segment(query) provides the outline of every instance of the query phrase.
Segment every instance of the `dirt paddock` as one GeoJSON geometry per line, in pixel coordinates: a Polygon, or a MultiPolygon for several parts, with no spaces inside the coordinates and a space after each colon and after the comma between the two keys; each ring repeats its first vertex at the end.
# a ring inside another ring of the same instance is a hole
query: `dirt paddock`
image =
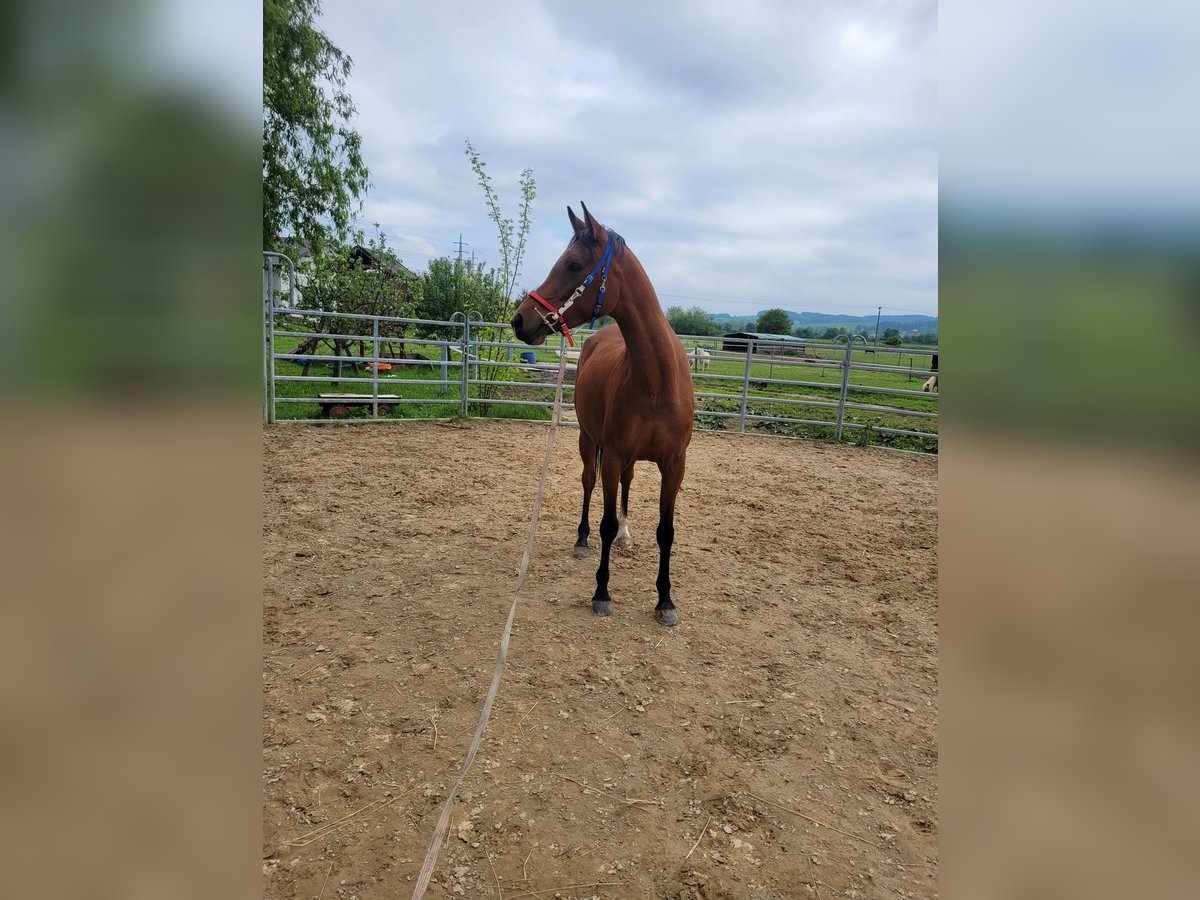
{"type": "MultiPolygon", "coordinates": [[[[818,442],[697,433],[679,502],[672,576],[682,623],[672,630],[654,623],[658,470],[639,462],[629,503],[633,550],[613,555],[613,617],[590,615],[596,561],[571,558],[581,494],[576,430],[560,428],[535,554],[520,601],[506,671],[480,752],[462,789],[428,896],[610,898],[937,897],[937,460],[818,442]]],[[[491,676],[522,549],[545,442],[546,424],[474,422],[360,426],[279,426],[264,434],[264,896],[275,898],[409,897],[445,797],[461,767],[491,676]]],[[[599,502],[593,505],[592,546],[598,543],[599,502]]]]}

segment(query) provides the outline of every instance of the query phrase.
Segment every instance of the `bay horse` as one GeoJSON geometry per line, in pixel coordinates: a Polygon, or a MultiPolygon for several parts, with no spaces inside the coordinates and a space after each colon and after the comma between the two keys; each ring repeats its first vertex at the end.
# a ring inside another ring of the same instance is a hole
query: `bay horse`
{"type": "Polygon", "coordinates": [[[660,552],[655,619],[662,625],[675,626],[680,618],[671,597],[670,564],[676,499],[684,476],[686,451],[693,433],[694,395],[688,354],[665,317],[653,287],[640,262],[617,233],[602,226],[583,205],[583,221],[567,208],[574,235],[540,286],[521,300],[511,323],[517,338],[530,345],[541,345],[550,334],[562,333],[573,346],[570,330],[606,314],[617,322],[596,332],[582,347],[575,380],[575,406],[580,429],[579,449],[582,460],[583,505],[574,554],[578,559],[589,555],[589,507],[598,467],[601,475],[604,507],[600,525],[601,553],[592,605],[593,615],[611,616],[612,604],[608,589],[611,545],[629,546],[628,497],[636,460],[656,462],[662,477],[656,537],[660,552]],[[620,508],[617,503],[618,485],[621,489],[620,508]]]}

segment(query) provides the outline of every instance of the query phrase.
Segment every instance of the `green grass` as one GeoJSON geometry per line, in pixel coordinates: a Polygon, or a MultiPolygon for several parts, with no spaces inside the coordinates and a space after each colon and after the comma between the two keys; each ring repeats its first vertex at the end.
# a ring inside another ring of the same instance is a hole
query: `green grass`
{"type": "MultiPolygon", "coordinates": [[[[852,363],[911,367],[911,373],[852,370],[847,404],[859,403],[897,408],[895,412],[857,409],[847,406],[843,439],[852,442],[937,453],[936,439],[882,433],[874,430],[879,427],[937,433],[938,419],[907,414],[903,411],[936,413],[937,398],[927,395],[919,397],[855,390],[855,385],[919,391],[930,373],[931,357],[905,350],[931,348],[879,348],[875,353],[861,348],[852,350],[852,363]]],[[[747,414],[803,419],[831,423],[830,427],[794,423],[746,421],[747,431],[832,439],[835,433],[836,406],[799,406],[782,400],[805,400],[836,405],[840,392],[844,348],[810,348],[802,365],[799,357],[780,356],[764,358],[756,355],[750,369],[751,386],[747,406],[747,414]],[[820,366],[821,360],[832,365],[820,366]],[[809,382],[792,385],[786,382],[809,382]]],[[[698,398],[697,427],[718,430],[739,428],[738,419],[703,415],[701,411],[740,414],[742,385],[745,372],[745,356],[712,356],[708,369],[694,374],[697,392],[737,395],[732,398],[698,398]],[[706,375],[736,376],[737,381],[707,380],[706,375]]],[[[720,339],[705,343],[714,354],[720,350],[720,339]]]]}
{"type": "MultiPolygon", "coordinates": [[[[824,360],[831,366],[799,365],[797,356],[755,357],[750,370],[751,381],[747,414],[831,422],[830,426],[747,420],[746,431],[751,432],[833,439],[844,348],[810,348],[806,364],[824,360]],[[831,404],[827,406],[799,406],[783,401],[802,400],[831,404]]],[[[911,361],[911,373],[852,370],[847,402],[894,407],[894,411],[861,410],[847,407],[843,437],[846,441],[937,453],[937,440],[876,432],[879,427],[937,433],[938,420],[905,413],[937,411],[937,399],[931,396],[903,396],[856,390],[855,385],[886,387],[918,391],[929,374],[930,356],[907,353],[905,348],[880,348],[877,353],[855,348],[852,359],[857,363],[906,366],[911,361]]],[[[458,355],[451,354],[446,387],[441,386],[441,366],[393,364],[392,371],[379,373],[379,393],[396,394],[408,400],[441,401],[424,403],[400,402],[382,419],[451,418],[460,415],[461,370],[453,364],[458,355]]],[[[708,369],[694,374],[696,391],[730,395],[722,398],[698,397],[696,425],[705,430],[738,429],[738,418],[724,418],[704,413],[721,412],[740,415],[745,358],[713,355],[708,369]],[[710,380],[713,375],[733,376],[737,381],[710,380]]],[[[471,385],[469,415],[530,420],[549,420],[549,408],[510,404],[504,400],[553,400],[553,387],[526,371],[498,364],[496,380],[522,383],[518,386],[497,387],[494,399],[481,398],[479,385],[471,385]]],[[[276,382],[276,398],[314,397],[320,393],[371,393],[371,382],[332,381],[332,364],[313,365],[310,376],[326,376],[319,382],[276,382]]],[[[317,403],[277,403],[277,420],[316,419],[321,415],[317,403]]],[[[557,364],[558,358],[553,348],[540,347],[513,352],[535,352],[540,363],[557,364]]],[[[424,354],[428,359],[440,359],[438,346],[408,343],[406,349],[424,354]]],[[[280,359],[276,370],[279,375],[300,375],[301,365],[280,359]]],[[[276,338],[277,352],[288,352],[299,343],[299,338],[276,338]]],[[[371,418],[370,406],[351,409],[353,418],[371,418]]],[[[356,373],[346,363],[344,377],[371,377],[365,368],[356,373]]],[[[711,353],[719,354],[720,339],[706,342],[711,353]]],[[[568,384],[563,399],[572,401],[573,391],[568,384]]],[[[324,346],[318,353],[330,354],[324,346]]]]}
{"type": "MultiPolygon", "coordinates": [[[[430,418],[454,418],[461,412],[461,369],[456,365],[457,355],[452,353],[446,374],[448,383],[443,387],[441,365],[407,364],[394,360],[391,371],[380,371],[378,381],[380,394],[396,394],[407,400],[443,401],[420,403],[397,403],[383,419],[430,418]],[[404,381],[418,381],[422,383],[408,384],[404,381]]],[[[321,410],[317,403],[277,402],[282,398],[314,398],[320,394],[372,394],[372,382],[348,380],[355,378],[371,378],[371,372],[364,366],[355,371],[350,363],[343,363],[342,379],[334,381],[333,363],[321,363],[310,366],[309,377],[321,377],[319,381],[276,381],[276,418],[281,421],[319,418],[321,410]]],[[[543,385],[523,370],[499,364],[496,368],[496,381],[529,382],[529,388],[499,388],[499,399],[553,400],[553,385],[543,385]]],[[[480,397],[480,385],[470,385],[470,415],[482,415],[485,403],[490,417],[549,420],[550,410],[538,407],[510,405],[480,397]]],[[[303,374],[302,364],[278,359],[275,370],[278,376],[298,376],[303,374]]],[[[405,349],[425,355],[429,360],[440,360],[440,347],[408,343],[405,349]]],[[[276,353],[288,353],[303,339],[291,337],[277,337],[276,353]]],[[[371,418],[370,406],[351,407],[351,418],[371,418]]],[[[550,351],[539,351],[539,360],[558,362],[550,351]]],[[[314,355],[332,355],[332,351],[323,344],[314,355]]],[[[488,363],[480,363],[481,376],[488,367],[488,363]]],[[[289,324],[285,330],[299,330],[289,324]]]]}

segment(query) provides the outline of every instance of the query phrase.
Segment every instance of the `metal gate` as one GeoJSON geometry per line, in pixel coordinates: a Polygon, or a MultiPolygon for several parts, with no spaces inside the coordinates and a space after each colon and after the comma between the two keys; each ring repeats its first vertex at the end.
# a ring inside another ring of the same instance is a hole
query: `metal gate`
{"type": "MultiPolygon", "coordinates": [[[[578,359],[560,338],[558,348],[532,348],[516,340],[508,324],[482,321],[477,312],[455,313],[448,322],[305,308],[294,263],[284,254],[267,252],[263,272],[263,421],[319,422],[338,417],[349,424],[399,418],[506,417],[549,417],[553,402],[553,378],[561,352],[578,359]],[[397,357],[395,347],[418,349],[397,357]]],[[[911,386],[926,380],[938,349],[871,347],[860,334],[844,343],[802,342],[800,351],[782,350],[765,339],[680,336],[692,360],[698,426],[763,430],[789,428],[827,435],[837,440],[889,435],[914,439],[928,449],[937,447],[938,394],[911,386]],[[895,352],[896,365],[879,361],[895,352]]],[[[572,424],[574,403],[564,402],[564,424],[572,424]]],[[[574,335],[580,346],[594,333],[582,328],[574,335]]],[[[566,400],[573,400],[573,385],[566,385],[566,400]]]]}

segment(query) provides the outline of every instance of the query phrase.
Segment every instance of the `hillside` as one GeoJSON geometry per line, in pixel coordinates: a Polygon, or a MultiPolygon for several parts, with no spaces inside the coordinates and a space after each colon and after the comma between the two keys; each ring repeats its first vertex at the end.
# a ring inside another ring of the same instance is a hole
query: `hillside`
{"type": "MultiPolygon", "coordinates": [[[[803,325],[823,326],[827,327],[844,326],[851,330],[864,325],[873,331],[877,318],[873,315],[858,316],[812,312],[796,312],[788,310],[787,314],[791,320],[793,328],[803,325]]],[[[893,327],[904,333],[915,329],[924,332],[938,332],[938,317],[919,314],[907,314],[903,315],[884,315],[879,318],[879,327],[881,331],[893,327]]],[[[713,315],[714,320],[721,325],[732,320],[743,321],[750,317],[718,313],[713,315]]],[[[760,310],[755,316],[761,315],[764,310],[760,310]]]]}

